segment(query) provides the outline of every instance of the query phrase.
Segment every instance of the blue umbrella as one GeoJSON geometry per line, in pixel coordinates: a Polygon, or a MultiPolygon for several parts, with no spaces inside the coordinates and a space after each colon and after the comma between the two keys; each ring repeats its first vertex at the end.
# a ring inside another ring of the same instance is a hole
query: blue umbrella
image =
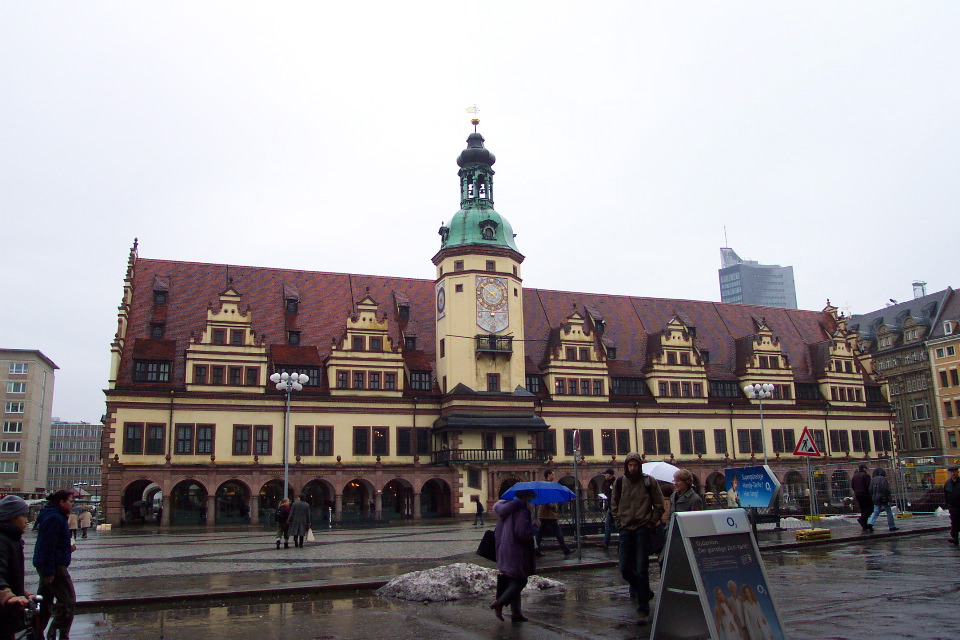
{"type": "Polygon", "coordinates": [[[529,482],[518,482],[508,489],[501,497],[508,500],[516,497],[516,492],[526,490],[531,490],[537,494],[530,503],[536,505],[555,503],[563,503],[572,500],[576,497],[575,493],[565,486],[557,482],[537,481],[529,482]]]}

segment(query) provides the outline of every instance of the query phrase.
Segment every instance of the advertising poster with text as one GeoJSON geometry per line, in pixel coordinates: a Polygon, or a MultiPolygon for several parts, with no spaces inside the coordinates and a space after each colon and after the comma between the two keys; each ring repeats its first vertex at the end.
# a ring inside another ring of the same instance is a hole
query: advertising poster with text
{"type": "Polygon", "coordinates": [[[697,537],[690,540],[697,566],[719,637],[723,640],[785,640],[764,576],[749,533],[729,534],[731,535],[697,537]]]}

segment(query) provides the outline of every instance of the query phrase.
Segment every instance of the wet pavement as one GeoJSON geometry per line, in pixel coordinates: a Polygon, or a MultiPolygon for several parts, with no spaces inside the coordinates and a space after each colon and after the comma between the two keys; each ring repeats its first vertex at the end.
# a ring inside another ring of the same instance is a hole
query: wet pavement
{"type": "MultiPolygon", "coordinates": [[[[582,560],[548,548],[539,571],[568,585],[564,592],[524,596],[524,612],[531,622],[516,625],[496,620],[483,601],[416,603],[380,598],[371,591],[396,574],[459,562],[491,565],[473,554],[483,529],[464,523],[435,523],[352,530],[320,530],[305,549],[276,549],[270,532],[256,528],[175,531],[160,533],[153,529],[101,532],[79,541],[71,570],[78,593],[78,614],[71,638],[192,639],[300,638],[357,640],[387,635],[393,640],[412,638],[522,638],[527,639],[648,638],[651,628],[637,625],[625,585],[615,569],[615,550],[604,550],[591,539],[585,541],[582,560]]],[[[851,518],[819,521],[834,534],[830,543],[796,544],[794,530],[761,530],[758,536],[771,587],[789,638],[949,638],[960,634],[960,619],[954,614],[960,598],[960,551],[946,543],[945,519],[926,516],[898,519],[899,531],[889,534],[880,522],[875,533],[866,537],[851,518]]],[[[27,545],[32,548],[34,534],[27,534],[27,545]]],[[[651,585],[657,586],[655,562],[651,585]]],[[[786,527],[806,525],[786,520],[786,527]]]]}

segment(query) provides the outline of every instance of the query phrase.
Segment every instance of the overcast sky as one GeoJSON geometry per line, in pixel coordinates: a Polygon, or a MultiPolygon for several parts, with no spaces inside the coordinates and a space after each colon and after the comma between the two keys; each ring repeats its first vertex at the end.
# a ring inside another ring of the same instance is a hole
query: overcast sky
{"type": "Polygon", "coordinates": [[[725,226],[730,244],[743,258],[794,266],[799,305],[820,310],[828,300],[857,314],[910,298],[913,279],[928,281],[928,292],[956,285],[959,187],[956,158],[960,140],[960,5],[955,2],[764,2],[538,2],[336,3],[306,2],[4,2],[0,4],[0,205],[3,235],[0,277],[0,347],[38,349],[57,363],[54,416],[99,422],[128,251],[138,236],[141,257],[425,278],[433,279],[438,227],[460,208],[456,159],[471,129],[466,108],[477,103],[488,148],[496,154],[496,209],[512,223],[524,261],[526,287],[719,301],[718,271],[725,226]]]}

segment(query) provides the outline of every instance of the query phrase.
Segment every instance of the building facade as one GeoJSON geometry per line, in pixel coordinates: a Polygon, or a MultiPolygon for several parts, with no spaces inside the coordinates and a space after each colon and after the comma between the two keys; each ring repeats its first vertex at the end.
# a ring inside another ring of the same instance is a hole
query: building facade
{"type": "Polygon", "coordinates": [[[47,470],[51,420],[56,364],[38,350],[0,349],[0,383],[4,389],[3,426],[0,435],[0,492],[41,497],[47,487],[47,470]]]}
{"type": "Polygon", "coordinates": [[[953,458],[960,456],[960,292],[950,291],[938,322],[932,329],[927,345],[928,357],[932,370],[932,383],[936,400],[932,406],[937,413],[941,430],[941,441],[944,455],[953,458]]]}
{"type": "Polygon", "coordinates": [[[538,479],[546,466],[555,467],[561,480],[595,496],[607,466],[620,467],[628,451],[691,468],[700,484],[720,488],[725,467],[760,464],[766,456],[793,496],[802,493],[807,480],[804,460],[791,454],[804,426],[810,428],[822,451],[833,460],[849,462],[892,454],[888,405],[861,359],[857,335],[832,305],[819,312],[716,303],[553,291],[524,286],[522,256],[511,224],[494,209],[494,159],[479,133],[472,133],[458,159],[460,210],[442,227],[431,280],[142,259],[136,241],[129,257],[112,356],[103,433],[103,507],[109,522],[152,505],[162,505],[162,524],[257,522],[270,515],[283,490],[284,458],[288,461],[292,494],[305,494],[319,518],[429,518],[471,513],[474,498],[491,505],[513,481],[538,479]],[[277,371],[306,375],[304,389],[292,392],[287,423],[287,396],[267,379],[277,371]],[[758,382],[775,384],[774,396],[760,407],[743,396],[742,385],[758,382]],[[573,478],[574,440],[580,443],[579,477],[573,478]],[[829,399],[834,388],[845,389],[835,401],[829,399]]]}
{"type": "Polygon", "coordinates": [[[783,267],[776,265],[763,265],[756,261],[742,260],[732,248],[721,248],[721,268],[719,274],[721,301],[725,302],[792,309],[797,309],[797,304],[793,270],[793,266],[783,267]]]}
{"type": "Polygon", "coordinates": [[[102,425],[83,422],[62,421],[55,417],[51,425],[47,485],[50,489],[75,488],[94,498],[99,496],[101,481],[102,454],[101,456],[102,425]]]}

